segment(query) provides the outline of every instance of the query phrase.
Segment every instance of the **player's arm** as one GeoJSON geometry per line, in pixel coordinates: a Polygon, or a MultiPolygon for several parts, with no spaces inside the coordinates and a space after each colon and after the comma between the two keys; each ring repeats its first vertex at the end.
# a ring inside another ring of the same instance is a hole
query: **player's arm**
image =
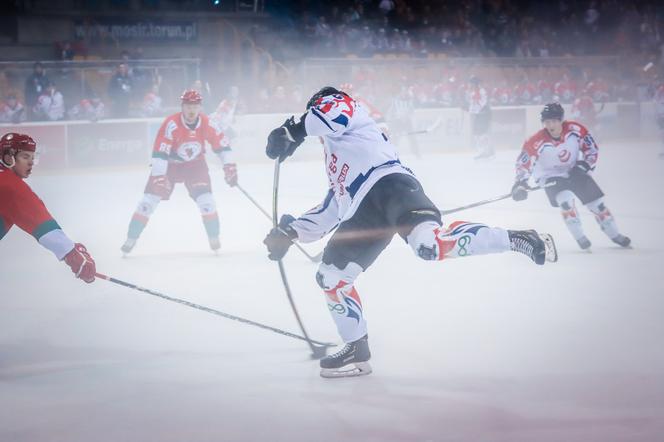
{"type": "Polygon", "coordinates": [[[167,176],[169,162],[169,158],[174,142],[174,133],[177,128],[177,124],[171,118],[167,118],[161,126],[154,141],[151,163],[151,167],[149,183],[150,192],[165,198],[171,193],[172,185],[167,176]]]}
{"type": "Polygon", "coordinates": [[[12,208],[12,217],[15,224],[27,233],[31,235],[44,247],[52,252],[59,261],[64,260],[77,277],[89,283],[94,281],[96,269],[95,263],[83,245],[74,243],[64,232],[48,211],[44,204],[27,185],[23,184],[17,188],[9,202],[12,208]]]}
{"type": "Polygon", "coordinates": [[[268,257],[272,260],[279,260],[283,258],[294,241],[307,242],[312,242],[321,238],[334,229],[339,224],[338,210],[338,206],[332,190],[330,189],[323,202],[314,208],[304,214],[297,219],[290,215],[283,215],[277,227],[271,230],[263,242],[267,246],[269,253],[268,257]]]}
{"type": "Polygon", "coordinates": [[[170,118],[167,118],[162,124],[154,141],[151,164],[151,176],[162,176],[166,175],[168,168],[168,162],[174,142],[174,134],[177,128],[177,123],[170,118]]]}
{"type": "Polygon", "coordinates": [[[515,168],[516,172],[515,181],[512,187],[511,193],[514,200],[517,201],[525,200],[527,197],[527,193],[529,188],[528,181],[532,173],[533,168],[537,159],[537,144],[531,139],[530,139],[525,142],[520,154],[518,156],[515,168]]]}
{"type": "Polygon", "coordinates": [[[297,234],[297,240],[304,243],[317,241],[336,228],[339,223],[338,205],[331,188],[322,202],[293,221],[290,225],[297,234]]]}
{"type": "Polygon", "coordinates": [[[306,113],[296,122],[294,117],[290,117],[279,127],[273,130],[268,137],[268,142],[266,148],[266,155],[272,159],[278,158],[282,161],[293,153],[304,140],[305,136],[323,136],[335,134],[342,134],[347,129],[355,111],[354,101],[346,95],[340,94],[325,97],[317,104],[308,109],[306,113]]]}
{"type": "Polygon", "coordinates": [[[598,154],[599,152],[598,147],[593,137],[585,127],[577,124],[579,126],[580,140],[580,150],[582,159],[576,163],[575,167],[579,168],[585,173],[594,170],[598,159],[598,154]]]}
{"type": "Polygon", "coordinates": [[[209,123],[206,138],[210,144],[214,153],[217,155],[222,163],[224,172],[224,177],[227,184],[232,187],[238,184],[237,166],[233,156],[233,152],[230,145],[230,139],[225,135],[220,126],[209,123]]]}

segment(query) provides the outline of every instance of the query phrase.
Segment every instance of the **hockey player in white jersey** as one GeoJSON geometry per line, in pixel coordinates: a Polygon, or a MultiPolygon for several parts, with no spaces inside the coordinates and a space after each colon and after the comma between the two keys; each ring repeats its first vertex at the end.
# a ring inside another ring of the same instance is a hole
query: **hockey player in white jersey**
{"type": "Polygon", "coordinates": [[[475,76],[471,76],[469,83],[469,87],[466,93],[466,109],[469,113],[471,117],[471,127],[474,149],[480,153],[473,158],[477,160],[494,158],[495,154],[490,138],[491,116],[491,109],[488,95],[486,89],[482,86],[479,78],[475,76]]]}
{"type": "Polygon", "coordinates": [[[655,93],[654,98],[656,113],[657,124],[658,126],[661,144],[659,156],[660,158],[664,158],[664,83],[660,84],[655,93]]]}
{"type": "Polygon", "coordinates": [[[272,260],[280,260],[294,241],[307,242],[316,241],[336,229],[324,250],[322,261],[315,278],[324,292],[329,310],[345,345],[340,351],[321,360],[321,377],[355,376],[371,373],[367,326],[360,298],[354,284],[357,277],[370,266],[390,242],[395,234],[399,234],[410,246],[417,257],[426,260],[440,260],[457,257],[514,251],[524,254],[540,265],[558,259],[551,235],[541,235],[533,230],[515,231],[469,222],[456,222],[443,229],[440,212],[425,194],[413,172],[400,162],[396,149],[363,107],[348,95],[332,87],[324,87],[309,100],[306,113],[297,121],[292,117],[269,134],[266,150],[268,157],[282,161],[292,154],[308,135],[322,137],[330,189],[321,204],[297,218],[283,214],[278,228],[272,229],[264,240],[272,260]]]}
{"type": "Polygon", "coordinates": [[[604,203],[604,194],[591,175],[597,161],[599,151],[594,139],[585,127],[576,121],[564,121],[564,108],[558,103],[548,103],[541,112],[541,121],[545,127],[540,130],[525,142],[516,164],[516,179],[512,189],[512,197],[516,202],[527,198],[528,181],[532,177],[540,186],[544,186],[551,205],[561,208],[563,218],[570,232],[582,250],[590,249],[591,243],[584,233],[579,216],[575,206],[575,197],[579,199],[594,215],[603,232],[615,243],[623,247],[629,247],[631,242],[629,238],[621,234],[611,213],[604,203]]]}

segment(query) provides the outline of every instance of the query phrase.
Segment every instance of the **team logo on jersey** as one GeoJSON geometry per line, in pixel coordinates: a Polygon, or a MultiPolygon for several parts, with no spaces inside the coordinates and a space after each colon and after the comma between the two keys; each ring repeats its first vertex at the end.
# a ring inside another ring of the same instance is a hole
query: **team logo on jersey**
{"type": "Polygon", "coordinates": [[[187,142],[180,145],[177,150],[177,155],[185,161],[189,161],[197,157],[202,151],[202,147],[200,143],[196,142],[187,142]]]}
{"type": "Polygon", "coordinates": [[[571,156],[571,152],[566,149],[562,149],[558,154],[558,156],[561,162],[565,163],[568,162],[571,156]]]}

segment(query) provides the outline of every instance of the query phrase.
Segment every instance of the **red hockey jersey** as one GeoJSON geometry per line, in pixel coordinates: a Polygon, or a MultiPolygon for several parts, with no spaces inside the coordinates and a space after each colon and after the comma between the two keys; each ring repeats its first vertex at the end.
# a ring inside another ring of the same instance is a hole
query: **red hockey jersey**
{"type": "Polygon", "coordinates": [[[206,115],[200,114],[196,126],[192,129],[186,125],[181,113],[177,113],[166,118],[159,130],[153,146],[152,157],[174,162],[186,162],[203,159],[206,150],[205,143],[208,142],[215,153],[219,153],[230,150],[230,143],[221,130],[212,126],[206,115]]]}

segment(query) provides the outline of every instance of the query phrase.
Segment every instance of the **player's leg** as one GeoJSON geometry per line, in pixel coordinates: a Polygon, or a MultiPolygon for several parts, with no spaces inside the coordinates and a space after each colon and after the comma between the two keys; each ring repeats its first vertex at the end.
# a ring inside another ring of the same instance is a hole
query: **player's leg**
{"type": "Polygon", "coordinates": [[[195,201],[200,211],[202,219],[208,238],[210,246],[212,250],[218,250],[220,247],[219,232],[220,234],[220,224],[215,201],[212,193],[206,192],[194,198],[195,201]]]}
{"type": "Polygon", "coordinates": [[[561,214],[566,226],[581,249],[586,250],[590,248],[591,243],[585,235],[583,230],[582,223],[575,205],[576,191],[577,187],[571,178],[563,177],[551,177],[546,180],[545,187],[545,191],[550,203],[554,207],[559,207],[561,210],[561,214]]]}
{"type": "Polygon", "coordinates": [[[492,158],[495,154],[490,142],[490,125],[491,115],[489,111],[483,111],[475,116],[474,127],[474,132],[475,146],[479,153],[474,159],[487,159],[492,158]]]}
{"type": "Polygon", "coordinates": [[[162,198],[157,195],[145,193],[139,203],[133,215],[128,228],[127,238],[121,249],[123,253],[127,254],[131,252],[135,245],[137,240],[140,236],[148,222],[150,217],[154,212],[162,198]]]}
{"type": "Polygon", "coordinates": [[[664,115],[658,115],[657,120],[661,145],[661,149],[659,155],[660,158],[664,158],[664,115]]]}
{"type": "Polygon", "coordinates": [[[575,205],[575,195],[569,190],[564,190],[557,193],[555,197],[556,202],[561,209],[561,215],[569,231],[578,244],[581,249],[585,250],[590,248],[591,244],[590,240],[585,235],[580,217],[575,205]]]}
{"type": "Polygon", "coordinates": [[[355,286],[355,279],[370,266],[391,241],[395,230],[386,227],[379,207],[376,206],[372,189],[363,201],[354,216],[341,224],[326,246],[316,277],[317,282],[324,292],[326,303],[339,334],[345,344],[340,351],[321,360],[321,377],[339,377],[363,375],[372,372],[368,362],[371,356],[368,344],[367,325],[360,296],[355,286]]]}
{"type": "Polygon", "coordinates": [[[540,235],[533,231],[525,231],[507,230],[478,223],[456,222],[446,229],[442,227],[440,212],[426,195],[417,179],[408,175],[397,174],[387,176],[377,183],[384,192],[382,198],[385,203],[385,215],[389,225],[394,226],[400,235],[411,247],[418,257],[427,260],[441,260],[446,257],[459,257],[513,251],[525,254],[538,264],[544,264],[544,260],[555,261],[557,257],[552,238],[548,235],[540,235]]]}
{"type": "Polygon", "coordinates": [[[442,227],[437,221],[425,221],[414,226],[412,230],[405,238],[417,256],[425,260],[442,260],[448,258],[464,257],[513,251],[526,255],[538,265],[543,265],[546,261],[553,262],[557,261],[557,254],[552,237],[547,234],[540,234],[533,230],[508,230],[483,224],[460,221],[454,222],[447,228],[442,227]]]}
{"type": "Polygon", "coordinates": [[[623,247],[630,247],[631,242],[630,238],[620,233],[615,219],[609,210],[605,205],[602,198],[586,203],[586,207],[594,214],[595,218],[603,232],[615,243],[623,247]]]}
{"type": "Polygon", "coordinates": [[[218,250],[220,246],[219,233],[220,235],[220,223],[215,200],[212,194],[211,183],[207,163],[203,160],[197,160],[187,164],[187,171],[185,179],[185,184],[190,196],[196,203],[199,209],[209,242],[210,248],[214,251],[218,250]]]}
{"type": "Polygon", "coordinates": [[[591,175],[581,172],[573,168],[570,172],[570,178],[571,188],[578,197],[581,202],[591,211],[603,232],[614,242],[623,247],[629,247],[631,242],[629,238],[621,234],[613,216],[603,201],[604,193],[591,175]]]}
{"type": "Polygon", "coordinates": [[[124,254],[130,253],[133,249],[138,239],[145,228],[152,214],[153,214],[161,200],[168,200],[173,190],[173,183],[174,175],[177,171],[175,166],[171,166],[166,175],[160,176],[150,176],[144,190],[144,194],[137,207],[133,215],[128,228],[127,238],[121,249],[124,254]]]}

